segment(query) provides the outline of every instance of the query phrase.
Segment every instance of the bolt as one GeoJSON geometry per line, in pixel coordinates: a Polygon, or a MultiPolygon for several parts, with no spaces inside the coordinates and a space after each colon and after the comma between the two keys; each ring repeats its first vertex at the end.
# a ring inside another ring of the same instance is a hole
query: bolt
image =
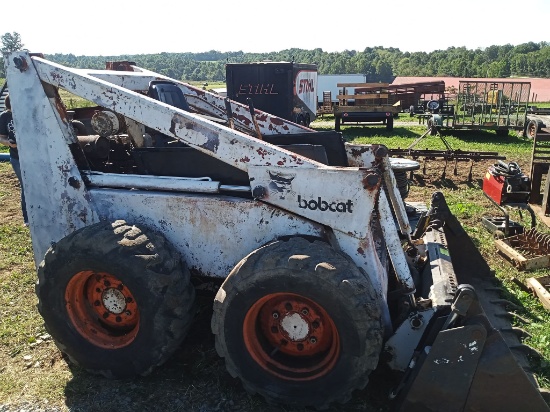
{"type": "Polygon", "coordinates": [[[274,319],[278,319],[279,318],[279,314],[278,312],[274,312],[273,311],[272,316],[274,319]]]}
{"type": "Polygon", "coordinates": [[[310,339],[310,342],[313,344],[317,343],[317,341],[316,337],[312,336],[310,339]]]}
{"type": "Polygon", "coordinates": [[[420,328],[423,324],[421,317],[415,316],[414,317],[410,319],[411,328],[416,329],[420,328]]]}
{"type": "Polygon", "coordinates": [[[310,313],[309,312],[307,308],[303,308],[301,313],[305,316],[306,316],[310,313]]]}
{"type": "Polygon", "coordinates": [[[132,314],[130,310],[126,310],[125,313],[128,317],[129,316],[132,314]]]}
{"type": "Polygon", "coordinates": [[[375,173],[369,173],[363,180],[363,184],[365,189],[374,189],[378,184],[380,180],[380,176],[375,173]]]}

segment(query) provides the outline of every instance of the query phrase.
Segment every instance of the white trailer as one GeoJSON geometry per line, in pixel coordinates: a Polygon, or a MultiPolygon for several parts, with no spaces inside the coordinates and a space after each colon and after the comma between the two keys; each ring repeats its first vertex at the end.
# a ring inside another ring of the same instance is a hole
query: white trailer
{"type": "MultiPolygon", "coordinates": [[[[338,103],[337,96],[342,94],[342,88],[337,86],[338,83],[366,83],[366,75],[362,74],[325,74],[317,76],[317,96],[318,104],[323,103],[323,92],[329,91],[331,93],[332,103],[338,103]]],[[[348,89],[349,94],[354,94],[354,89],[348,89]]]]}

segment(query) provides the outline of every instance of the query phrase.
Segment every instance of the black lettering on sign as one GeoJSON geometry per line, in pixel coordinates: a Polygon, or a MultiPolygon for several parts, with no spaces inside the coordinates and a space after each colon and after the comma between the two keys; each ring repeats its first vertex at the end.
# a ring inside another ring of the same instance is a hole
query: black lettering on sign
{"type": "Polygon", "coordinates": [[[353,208],[353,201],[348,199],[346,202],[332,202],[330,203],[324,200],[320,196],[316,199],[306,200],[308,199],[302,199],[300,194],[298,197],[298,204],[300,208],[312,210],[312,211],[317,210],[324,212],[327,211],[334,212],[349,213],[353,213],[352,206],[353,208]]]}

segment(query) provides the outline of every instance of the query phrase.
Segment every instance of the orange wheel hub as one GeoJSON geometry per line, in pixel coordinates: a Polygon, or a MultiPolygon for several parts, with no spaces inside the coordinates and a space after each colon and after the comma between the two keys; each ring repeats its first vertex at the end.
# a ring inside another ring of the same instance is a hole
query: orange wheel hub
{"type": "Polygon", "coordinates": [[[78,332],[89,342],[97,346],[109,349],[115,349],[123,347],[131,343],[138,333],[140,316],[137,303],[129,289],[118,279],[110,273],[89,271],[81,271],[72,277],[65,290],[65,297],[67,312],[72,323],[78,332]]]}
{"type": "Polygon", "coordinates": [[[252,358],[264,369],[282,378],[292,380],[311,380],[327,374],[334,366],[340,354],[340,344],[338,332],[332,319],[322,307],[310,299],[300,295],[289,293],[274,293],[266,296],[255,303],[246,314],[243,329],[245,345],[252,358]]]}

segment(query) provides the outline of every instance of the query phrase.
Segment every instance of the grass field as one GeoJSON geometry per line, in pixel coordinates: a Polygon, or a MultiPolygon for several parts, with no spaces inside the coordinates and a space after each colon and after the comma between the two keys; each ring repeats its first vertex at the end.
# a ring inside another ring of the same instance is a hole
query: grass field
{"type": "MultiPolygon", "coordinates": [[[[20,188],[8,162],[0,164],[0,405],[37,405],[65,410],[96,411],[134,408],[146,411],[220,411],[233,410],[275,412],[282,409],[268,405],[260,398],[246,394],[240,384],[229,376],[222,361],[216,355],[209,327],[212,296],[200,297],[199,311],[186,343],[170,361],[149,376],[129,381],[110,381],[87,373],[67,363],[47,333],[35,307],[37,300],[34,291],[36,276],[29,231],[22,223],[18,196],[20,188]]],[[[533,358],[533,366],[541,385],[550,389],[550,316],[537,299],[520,289],[512,280],[550,273],[548,269],[527,273],[518,271],[497,255],[492,235],[481,226],[481,216],[498,214],[498,210],[483,196],[480,183],[485,171],[494,161],[477,162],[473,164],[473,181],[467,181],[468,162],[457,165],[457,176],[453,172],[454,164],[448,163],[446,177],[442,178],[443,161],[428,160],[425,174],[422,168],[414,174],[408,200],[428,202],[435,189],[443,192],[453,212],[460,220],[506,289],[507,297],[518,306],[515,324],[531,334],[524,341],[542,355],[540,359],[533,358]]],[[[506,157],[506,161],[516,161],[525,172],[529,171],[531,141],[516,136],[498,137],[492,132],[453,133],[444,137],[454,149],[498,152],[506,157]]],[[[426,130],[405,115],[391,133],[378,126],[344,126],[341,131],[348,142],[384,144],[390,148],[407,147],[426,130]]],[[[332,411],[385,411],[371,387],[357,393],[349,404],[333,407],[332,411]],[[375,403],[370,407],[364,406],[368,402],[375,403]]],[[[422,140],[421,148],[445,149],[441,139],[435,135],[422,140]]],[[[312,127],[319,130],[332,129],[334,124],[330,115],[313,123],[312,127]]],[[[529,220],[512,213],[511,218],[529,225],[529,220]]],[[[546,233],[550,230],[539,222],[538,228],[546,233]]]]}

